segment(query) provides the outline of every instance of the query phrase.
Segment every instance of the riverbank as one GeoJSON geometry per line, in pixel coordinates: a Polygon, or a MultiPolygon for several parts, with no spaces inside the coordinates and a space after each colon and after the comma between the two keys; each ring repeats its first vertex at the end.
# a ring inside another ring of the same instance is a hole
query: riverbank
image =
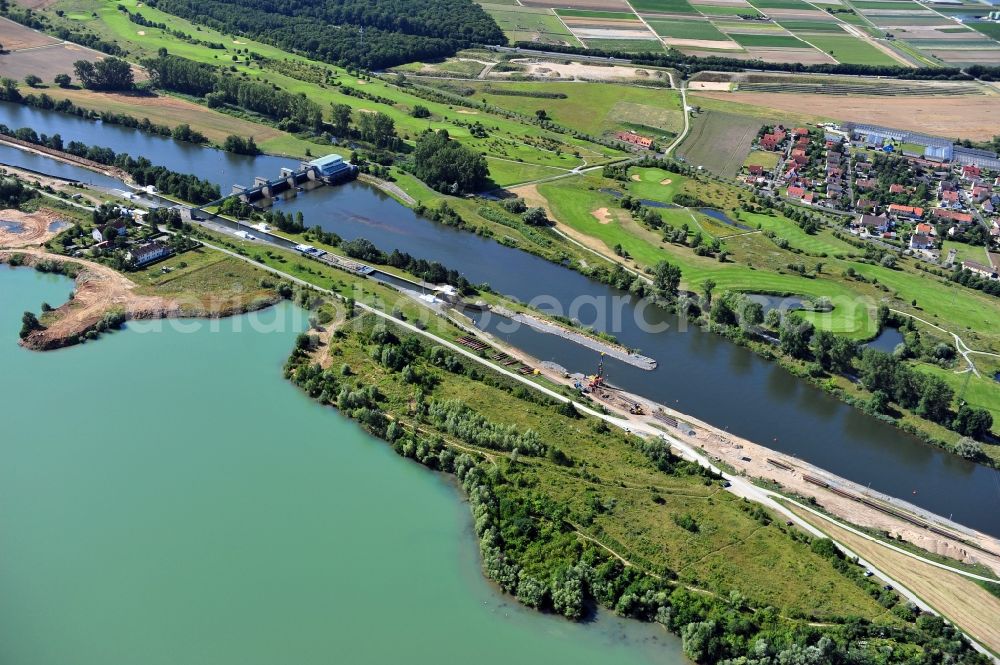
{"type": "Polygon", "coordinates": [[[134,180],[128,172],[120,168],[106,165],[62,151],[5,135],[0,134],[0,144],[7,145],[29,152],[51,158],[64,163],[80,167],[117,179],[130,186],[134,185],[134,180]]]}
{"type": "MultiPolygon", "coordinates": [[[[900,538],[930,552],[968,563],[986,565],[1000,575],[1000,539],[969,528],[895,498],[878,493],[789,455],[723,430],[692,416],[634,393],[612,388],[605,391],[606,399],[593,391],[590,395],[596,408],[604,408],[626,422],[657,428],[701,451],[733,473],[775,484],[790,494],[813,499],[831,513],[853,524],[886,532],[893,538],[900,538]],[[950,537],[916,525],[910,521],[844,497],[836,489],[849,489],[921,521],[927,521],[960,537],[950,537]],[[821,479],[834,489],[825,488],[808,481],[807,477],[821,479]],[[633,404],[642,404],[645,415],[635,415],[633,404]],[[655,414],[664,414],[668,419],[658,419],[655,414]]],[[[499,340],[496,336],[470,326],[467,330],[503,352],[539,370],[546,379],[559,386],[573,388],[574,380],[531,355],[499,340]]]]}
{"type": "MultiPolygon", "coordinates": [[[[477,522],[486,574],[523,603],[579,619],[578,611],[563,605],[560,583],[579,564],[600,572],[585,575],[581,589],[585,598],[598,580],[613,592],[595,592],[595,601],[633,618],[659,621],[681,633],[690,616],[679,622],[670,618],[693,609],[688,602],[696,598],[706,612],[735,588],[747,599],[739,613],[752,627],[759,618],[758,604],[765,596],[779,616],[776,629],[783,632],[802,620],[838,641],[841,619],[814,609],[801,614],[791,608],[835,598],[838,608],[859,600],[852,584],[868,585],[883,594],[880,584],[861,575],[829,578],[825,562],[797,562],[797,557],[811,551],[791,529],[733,496],[657,443],[656,437],[641,441],[621,429],[602,427],[592,418],[568,412],[536,391],[519,391],[516,380],[491,371],[473,371],[461,354],[427,345],[401,324],[380,322],[361,312],[358,320],[327,337],[303,340],[286,365],[286,374],[309,395],[352,416],[365,428],[391,443],[396,452],[437,470],[455,473],[469,497],[477,522]],[[797,593],[797,585],[833,584],[831,594],[797,593]],[[659,588],[669,596],[661,607],[672,607],[670,615],[651,608],[659,588]],[[811,565],[809,576],[780,573],[786,566],[811,565]],[[637,594],[626,603],[618,598],[626,577],[637,594]],[[521,442],[490,434],[510,425],[509,436],[531,436],[521,442]],[[769,554],[756,551],[765,539],[769,554]],[[495,501],[503,502],[504,511],[492,509],[495,501]],[[420,387],[420,397],[413,398],[414,382],[420,387]],[[478,418],[470,430],[464,424],[478,418]]],[[[896,622],[879,604],[876,624],[896,622]]],[[[745,653],[735,646],[719,658],[745,653]]]]}
{"type": "Polygon", "coordinates": [[[257,294],[250,298],[236,294],[215,293],[206,301],[187,294],[171,297],[140,293],[135,282],[109,267],[90,261],[68,257],[33,248],[20,248],[15,250],[0,250],[0,263],[36,268],[41,264],[47,264],[44,271],[53,272],[54,268],[75,280],[73,296],[65,303],[39,316],[41,328],[29,331],[19,342],[23,347],[37,351],[47,351],[77,344],[105,330],[113,329],[130,320],[146,320],[170,318],[222,318],[270,307],[282,299],[272,290],[269,295],[257,294]]]}

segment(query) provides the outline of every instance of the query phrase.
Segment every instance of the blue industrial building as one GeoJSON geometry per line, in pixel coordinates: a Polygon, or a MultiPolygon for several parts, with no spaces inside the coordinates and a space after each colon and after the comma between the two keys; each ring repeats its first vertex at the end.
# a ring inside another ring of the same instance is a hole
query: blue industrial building
{"type": "Polygon", "coordinates": [[[356,167],[349,162],[345,161],[341,155],[335,154],[330,154],[307,163],[308,165],[316,168],[320,176],[324,178],[340,178],[353,174],[356,167]]]}

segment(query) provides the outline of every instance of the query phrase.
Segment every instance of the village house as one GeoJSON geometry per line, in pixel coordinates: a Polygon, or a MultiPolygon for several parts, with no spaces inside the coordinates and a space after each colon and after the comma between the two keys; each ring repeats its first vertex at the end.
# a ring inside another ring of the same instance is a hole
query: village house
{"type": "Polygon", "coordinates": [[[935,248],[934,240],[926,234],[920,233],[915,233],[911,235],[909,246],[910,250],[930,250],[935,248]]]}
{"type": "Polygon", "coordinates": [[[955,222],[961,224],[967,224],[973,222],[973,216],[969,213],[962,212],[943,208],[935,208],[932,215],[936,218],[955,222]]]}
{"type": "Polygon", "coordinates": [[[890,194],[902,194],[907,192],[907,188],[904,185],[896,183],[898,184],[892,184],[889,189],[890,194]]]}
{"type": "Polygon", "coordinates": [[[955,204],[960,204],[960,199],[958,191],[952,190],[946,190],[941,192],[940,198],[943,203],[947,205],[951,206],[955,204]]]}
{"type": "Polygon", "coordinates": [[[801,198],[802,202],[808,205],[813,205],[815,198],[815,194],[812,192],[808,192],[801,198]]]}
{"type": "Polygon", "coordinates": [[[915,225],[915,232],[921,234],[925,234],[931,236],[936,235],[936,230],[932,225],[927,223],[922,222],[915,225]]]}
{"type": "Polygon", "coordinates": [[[866,235],[873,236],[886,234],[890,231],[892,223],[888,218],[883,215],[875,216],[877,215],[861,214],[852,224],[852,232],[859,235],[866,235]]]}
{"type": "Polygon", "coordinates": [[[998,271],[991,267],[974,261],[962,261],[962,268],[987,279],[998,279],[998,271]]]}
{"type": "Polygon", "coordinates": [[[966,165],[962,167],[962,175],[964,179],[968,180],[972,180],[980,178],[982,171],[980,167],[973,165],[966,165]]]}
{"type": "Polygon", "coordinates": [[[787,135],[783,128],[779,125],[773,132],[765,134],[760,141],[760,147],[765,150],[773,151],[780,147],[785,140],[787,135]]]}
{"type": "Polygon", "coordinates": [[[863,191],[869,191],[875,189],[878,183],[873,179],[868,178],[866,179],[858,179],[855,183],[856,188],[863,191]]]}
{"type": "Polygon", "coordinates": [[[131,249],[126,257],[130,261],[137,267],[141,267],[172,254],[173,252],[169,246],[161,242],[156,241],[140,245],[131,249]]]}
{"type": "Polygon", "coordinates": [[[786,189],[786,194],[789,198],[800,199],[804,196],[805,192],[804,188],[797,186],[791,186],[786,189]]]}
{"type": "Polygon", "coordinates": [[[653,144],[653,139],[640,135],[632,131],[623,132],[625,131],[615,133],[615,138],[619,140],[636,146],[645,149],[650,149],[653,144]]]}
{"type": "Polygon", "coordinates": [[[748,166],[748,170],[751,176],[759,176],[763,175],[764,171],[764,167],[761,165],[756,164],[748,166]]]}
{"type": "Polygon", "coordinates": [[[876,207],[876,202],[870,199],[866,199],[862,198],[856,202],[856,209],[865,212],[874,211],[876,207]]]}
{"type": "Polygon", "coordinates": [[[991,196],[991,191],[988,187],[981,185],[977,185],[973,187],[971,195],[973,200],[977,202],[981,202],[991,196]]]}
{"type": "Polygon", "coordinates": [[[897,218],[914,219],[921,219],[924,215],[924,208],[897,204],[891,204],[888,208],[889,215],[897,218]]]}
{"type": "Polygon", "coordinates": [[[99,227],[95,227],[92,233],[92,237],[99,243],[108,242],[118,237],[126,236],[128,232],[126,221],[123,219],[119,219],[99,227]]]}

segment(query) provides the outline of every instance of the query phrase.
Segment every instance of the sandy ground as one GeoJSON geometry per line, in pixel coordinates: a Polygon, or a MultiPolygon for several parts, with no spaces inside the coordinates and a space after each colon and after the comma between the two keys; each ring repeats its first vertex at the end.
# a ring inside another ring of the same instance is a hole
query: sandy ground
{"type": "Polygon", "coordinates": [[[591,212],[592,216],[601,224],[609,224],[612,220],[612,215],[607,207],[603,208],[597,209],[591,212]]]}
{"type": "Polygon", "coordinates": [[[672,179],[668,178],[661,180],[660,183],[662,185],[668,185],[672,184],[672,179]]]}
{"type": "MultiPolygon", "coordinates": [[[[576,63],[565,64],[560,62],[537,61],[533,59],[514,59],[515,63],[525,65],[527,69],[526,74],[532,76],[568,79],[601,80],[615,80],[640,78],[636,67],[621,66],[617,65],[608,67],[576,63]]],[[[504,78],[510,74],[498,72],[489,74],[489,78],[504,78]]]]}
{"type": "Polygon", "coordinates": [[[711,49],[742,51],[742,47],[737,43],[729,40],[716,40],[686,39],[665,37],[662,41],[666,44],[684,48],[711,49]]]}
{"type": "Polygon", "coordinates": [[[636,173],[637,174],[632,174],[630,178],[633,181],[639,182],[641,181],[641,177],[640,175],[636,173]]]}
{"type": "Polygon", "coordinates": [[[835,59],[828,54],[812,48],[748,48],[748,52],[752,58],[770,62],[780,62],[810,64],[836,63],[835,59]]]}
{"type": "Polygon", "coordinates": [[[699,92],[693,97],[703,97],[801,114],[828,116],[840,121],[879,124],[895,127],[905,127],[911,130],[944,137],[988,140],[995,135],[1000,124],[1000,104],[994,96],[909,97],[864,97],[860,96],[838,97],[832,101],[829,95],[744,92],[729,93],[717,92],[699,92]]]}
{"type": "MultiPolygon", "coordinates": [[[[108,267],[95,263],[48,253],[38,249],[25,248],[17,251],[28,256],[30,262],[47,259],[78,264],[83,267],[76,279],[76,287],[73,298],[46,317],[46,328],[32,333],[22,344],[28,348],[39,349],[55,348],[64,345],[64,340],[83,333],[92,328],[111,310],[123,309],[129,318],[156,318],[179,312],[179,306],[159,297],[137,295],[133,291],[137,285],[123,275],[108,267]]],[[[0,260],[10,256],[11,252],[0,252],[0,260]]]]}
{"type": "Polygon", "coordinates": [[[732,87],[732,83],[728,82],[706,81],[691,81],[688,86],[689,90],[721,91],[729,91],[732,87]]]}
{"type": "Polygon", "coordinates": [[[460,114],[471,115],[478,115],[479,112],[474,110],[461,108],[463,109],[457,109],[456,112],[460,114]]]}
{"type": "Polygon", "coordinates": [[[54,211],[47,209],[42,209],[34,213],[28,213],[11,209],[2,209],[0,213],[0,222],[13,222],[20,225],[21,229],[17,233],[0,228],[0,247],[17,248],[42,245],[56,235],[59,230],[49,230],[53,225],[65,219],[54,211]]]}
{"type": "Polygon", "coordinates": [[[646,39],[652,41],[656,36],[639,23],[633,28],[574,28],[573,32],[576,37],[580,39],[646,39]]]}
{"type": "Polygon", "coordinates": [[[996,652],[1000,652],[1000,600],[971,580],[910,558],[882,547],[841,528],[832,525],[805,511],[794,509],[800,516],[846,545],[863,558],[882,570],[892,571],[892,576],[936,609],[942,612],[975,639],[996,652]]]}

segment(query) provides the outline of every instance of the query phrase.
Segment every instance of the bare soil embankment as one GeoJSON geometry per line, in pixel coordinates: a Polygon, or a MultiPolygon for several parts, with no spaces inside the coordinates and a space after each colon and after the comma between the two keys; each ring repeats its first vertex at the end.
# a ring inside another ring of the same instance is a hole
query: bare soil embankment
{"type": "Polygon", "coordinates": [[[124,275],[106,266],[93,262],[49,253],[39,249],[24,249],[0,251],[0,263],[9,262],[12,256],[21,255],[25,266],[33,266],[41,261],[50,261],[77,266],[78,270],[75,277],[76,287],[71,299],[42,318],[43,329],[32,331],[20,344],[28,349],[41,351],[57,349],[79,343],[86,334],[98,328],[109,314],[120,313],[127,320],[147,320],[164,318],[201,317],[218,318],[240,314],[272,305],[280,299],[275,293],[273,297],[251,300],[220,297],[207,305],[200,299],[176,298],[136,293],[137,285],[124,275]]]}

